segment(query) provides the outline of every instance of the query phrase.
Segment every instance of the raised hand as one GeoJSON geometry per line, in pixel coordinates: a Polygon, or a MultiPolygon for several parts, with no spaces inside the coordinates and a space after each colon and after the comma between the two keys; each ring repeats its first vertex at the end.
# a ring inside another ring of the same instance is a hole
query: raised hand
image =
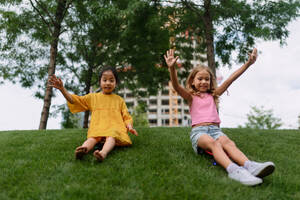
{"type": "Polygon", "coordinates": [[[255,47],[252,52],[252,53],[247,54],[249,55],[248,61],[247,61],[250,65],[254,63],[255,63],[255,62],[257,58],[257,50],[255,47]]]}
{"type": "Polygon", "coordinates": [[[52,75],[48,81],[48,86],[53,87],[57,89],[62,90],[64,88],[63,83],[61,79],[56,77],[55,75],[52,75]]]}
{"type": "Polygon", "coordinates": [[[171,49],[167,51],[166,54],[165,56],[164,54],[164,58],[166,62],[166,64],[167,64],[169,68],[174,66],[176,62],[179,57],[178,56],[174,57],[174,51],[175,50],[171,49]]]}
{"type": "Polygon", "coordinates": [[[127,127],[128,131],[133,134],[137,136],[138,136],[138,134],[136,130],[134,129],[133,129],[132,125],[128,124],[127,127]]]}

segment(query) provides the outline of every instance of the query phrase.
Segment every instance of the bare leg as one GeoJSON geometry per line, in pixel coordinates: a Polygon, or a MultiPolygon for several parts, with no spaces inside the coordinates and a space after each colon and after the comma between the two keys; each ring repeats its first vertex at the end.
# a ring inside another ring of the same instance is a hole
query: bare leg
{"type": "Polygon", "coordinates": [[[245,155],[244,153],[240,151],[232,140],[231,140],[226,136],[220,136],[217,141],[219,141],[221,144],[223,148],[231,159],[238,164],[238,165],[243,166],[245,162],[249,160],[245,155]]]}
{"type": "Polygon", "coordinates": [[[211,150],[216,161],[219,164],[225,168],[228,173],[229,178],[230,178],[241,183],[245,185],[250,185],[248,186],[256,185],[262,183],[262,179],[255,177],[249,172],[244,168],[239,166],[231,161],[230,157],[226,154],[221,143],[219,139],[215,140],[211,137],[207,135],[201,135],[198,141],[198,146],[206,150],[206,149],[211,150]]]}
{"type": "Polygon", "coordinates": [[[94,155],[98,161],[102,161],[106,158],[108,154],[115,146],[115,138],[111,137],[107,137],[105,142],[101,151],[97,150],[94,153],[94,155]]]}
{"type": "Polygon", "coordinates": [[[271,174],[272,174],[275,169],[275,166],[273,162],[258,163],[253,161],[249,161],[247,157],[236,147],[235,143],[226,136],[222,136],[218,139],[222,146],[227,153],[231,159],[241,166],[245,166],[243,167],[248,170],[251,174],[252,175],[256,177],[262,178],[271,174]]]}
{"type": "Polygon", "coordinates": [[[82,145],[76,148],[75,153],[75,158],[78,159],[82,159],[82,157],[86,154],[94,147],[97,142],[98,141],[94,138],[88,138],[82,145]]]}
{"type": "Polygon", "coordinates": [[[219,164],[225,168],[225,170],[228,166],[228,165],[232,163],[232,162],[224,151],[221,144],[218,140],[214,140],[211,136],[205,134],[205,135],[200,136],[200,137],[198,140],[198,146],[203,149],[208,150],[210,150],[213,154],[214,158],[218,164],[219,164]]]}

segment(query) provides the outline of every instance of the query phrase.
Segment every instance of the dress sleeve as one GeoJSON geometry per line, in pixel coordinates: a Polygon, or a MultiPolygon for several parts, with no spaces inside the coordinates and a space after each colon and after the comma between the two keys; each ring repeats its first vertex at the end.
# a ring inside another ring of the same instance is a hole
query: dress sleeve
{"type": "Polygon", "coordinates": [[[132,118],[129,113],[126,105],[124,100],[122,99],[121,105],[121,109],[123,121],[124,121],[126,125],[129,124],[131,124],[132,126],[133,122],[132,118]]]}
{"type": "Polygon", "coordinates": [[[84,96],[80,96],[73,94],[71,95],[74,102],[72,105],[70,102],[67,102],[67,104],[69,108],[71,113],[83,112],[84,111],[91,110],[91,96],[92,95],[88,94],[84,96]]]}

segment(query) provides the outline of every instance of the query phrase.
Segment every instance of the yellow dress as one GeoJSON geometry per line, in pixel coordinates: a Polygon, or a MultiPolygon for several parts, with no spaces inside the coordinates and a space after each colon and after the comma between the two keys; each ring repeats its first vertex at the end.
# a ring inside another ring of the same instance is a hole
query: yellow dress
{"type": "Polygon", "coordinates": [[[72,97],[74,103],[72,104],[68,102],[68,106],[71,112],[74,113],[90,110],[91,112],[91,116],[90,123],[87,135],[87,138],[94,137],[105,137],[110,136],[116,138],[116,146],[127,146],[132,144],[129,136],[128,135],[126,125],[131,124],[132,126],[132,119],[129,113],[123,98],[115,94],[104,94],[101,92],[99,93],[91,93],[84,96],[78,96],[73,94],[72,97]]]}

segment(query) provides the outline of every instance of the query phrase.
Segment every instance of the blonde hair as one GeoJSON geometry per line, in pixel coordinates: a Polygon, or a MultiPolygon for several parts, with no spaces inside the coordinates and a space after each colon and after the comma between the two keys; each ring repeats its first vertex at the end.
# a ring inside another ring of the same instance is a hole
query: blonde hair
{"type": "Polygon", "coordinates": [[[206,92],[212,94],[213,97],[216,105],[218,108],[219,102],[219,96],[215,94],[215,91],[217,87],[217,82],[215,77],[213,73],[209,67],[202,65],[197,65],[190,73],[186,81],[186,88],[189,93],[193,95],[199,95],[199,90],[198,92],[194,85],[192,85],[195,77],[197,73],[203,70],[205,70],[209,73],[210,77],[210,86],[208,91],[206,92]]]}

